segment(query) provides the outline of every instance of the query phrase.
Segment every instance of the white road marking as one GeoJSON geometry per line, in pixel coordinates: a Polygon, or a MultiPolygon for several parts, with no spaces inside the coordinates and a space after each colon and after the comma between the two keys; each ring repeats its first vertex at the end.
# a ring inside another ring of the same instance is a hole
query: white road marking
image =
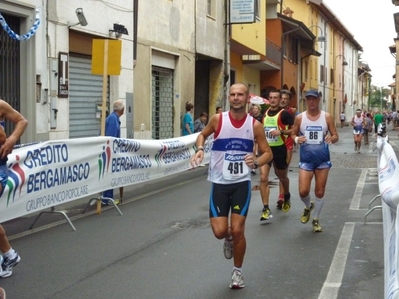
{"type": "Polygon", "coordinates": [[[349,251],[352,238],[354,230],[355,224],[354,222],[347,222],[345,224],[339,241],[326,279],[324,283],[319,296],[318,299],[334,299],[338,297],[339,289],[341,285],[344,272],[349,251]]]}
{"type": "MultiPolygon", "coordinates": [[[[351,243],[356,222],[346,222],[343,229],[327,276],[319,295],[318,299],[336,299],[341,285],[346,265],[347,258],[349,253],[351,243]]],[[[373,173],[374,169],[363,169],[358,181],[350,206],[350,210],[362,210],[364,209],[359,209],[361,198],[365,183],[367,173],[373,173]]],[[[383,222],[372,222],[366,224],[376,224],[381,225],[383,222]]]]}
{"type": "Polygon", "coordinates": [[[359,210],[360,203],[361,199],[362,192],[364,187],[366,177],[368,170],[369,169],[363,169],[361,174],[358,180],[358,182],[355,190],[354,195],[352,199],[351,204],[349,209],[352,210],[359,210]]]}

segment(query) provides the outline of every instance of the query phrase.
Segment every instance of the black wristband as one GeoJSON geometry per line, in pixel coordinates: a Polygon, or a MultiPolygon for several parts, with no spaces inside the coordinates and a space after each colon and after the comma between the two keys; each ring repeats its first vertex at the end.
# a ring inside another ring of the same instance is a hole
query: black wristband
{"type": "Polygon", "coordinates": [[[199,151],[204,151],[204,148],[201,146],[200,146],[196,148],[195,153],[197,153],[199,151]]]}

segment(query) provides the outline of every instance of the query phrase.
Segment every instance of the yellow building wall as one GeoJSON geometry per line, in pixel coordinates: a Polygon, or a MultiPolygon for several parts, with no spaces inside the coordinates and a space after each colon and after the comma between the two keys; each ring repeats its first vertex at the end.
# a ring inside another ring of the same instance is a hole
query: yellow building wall
{"type": "MultiPolygon", "coordinates": [[[[231,52],[230,57],[230,66],[231,70],[235,72],[235,82],[230,82],[230,84],[239,82],[244,83],[248,86],[248,89],[251,94],[261,95],[260,92],[261,88],[260,83],[260,70],[256,69],[246,66],[242,63],[241,55],[237,54],[238,53],[231,52]]],[[[249,109],[249,102],[247,107],[249,109]]]]}
{"type": "Polygon", "coordinates": [[[260,71],[257,69],[252,68],[244,65],[243,68],[243,83],[247,84],[248,86],[249,92],[253,94],[260,95],[260,71]]]}
{"type": "Polygon", "coordinates": [[[260,9],[261,7],[260,17],[255,23],[249,24],[235,24],[231,26],[231,38],[236,41],[250,49],[262,55],[266,55],[266,3],[265,5],[266,0],[260,0],[260,9]]]}
{"type": "Polygon", "coordinates": [[[242,62],[241,55],[237,54],[239,53],[231,52],[230,55],[230,66],[231,70],[235,72],[235,81],[238,82],[242,82],[243,78],[242,73],[242,62]]]}

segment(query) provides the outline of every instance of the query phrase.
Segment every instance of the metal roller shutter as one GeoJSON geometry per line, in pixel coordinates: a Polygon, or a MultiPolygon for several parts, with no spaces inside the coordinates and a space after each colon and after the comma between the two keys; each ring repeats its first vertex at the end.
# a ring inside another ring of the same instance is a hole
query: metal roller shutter
{"type": "Polygon", "coordinates": [[[164,139],[173,138],[173,125],[174,121],[173,114],[173,76],[174,72],[173,70],[155,66],[153,66],[152,69],[152,139],[164,139]]]}
{"type": "MultiPolygon", "coordinates": [[[[97,107],[102,101],[102,76],[91,74],[91,57],[77,56],[70,54],[69,61],[69,116],[69,138],[76,138],[98,136],[100,133],[101,118],[98,118],[97,107]]],[[[108,76],[107,87],[107,106],[109,112],[109,78],[108,76]]]]}

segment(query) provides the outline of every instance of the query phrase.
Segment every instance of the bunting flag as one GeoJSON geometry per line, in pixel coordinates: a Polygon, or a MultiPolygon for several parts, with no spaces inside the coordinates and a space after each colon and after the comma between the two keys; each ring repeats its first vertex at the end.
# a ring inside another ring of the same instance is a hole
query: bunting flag
{"type": "Polygon", "coordinates": [[[36,32],[40,24],[40,18],[39,11],[40,10],[36,9],[36,16],[35,21],[29,32],[21,36],[15,33],[9,26],[2,15],[0,13],[0,23],[3,28],[8,34],[12,39],[21,41],[22,40],[27,40],[31,38],[36,32]]]}

